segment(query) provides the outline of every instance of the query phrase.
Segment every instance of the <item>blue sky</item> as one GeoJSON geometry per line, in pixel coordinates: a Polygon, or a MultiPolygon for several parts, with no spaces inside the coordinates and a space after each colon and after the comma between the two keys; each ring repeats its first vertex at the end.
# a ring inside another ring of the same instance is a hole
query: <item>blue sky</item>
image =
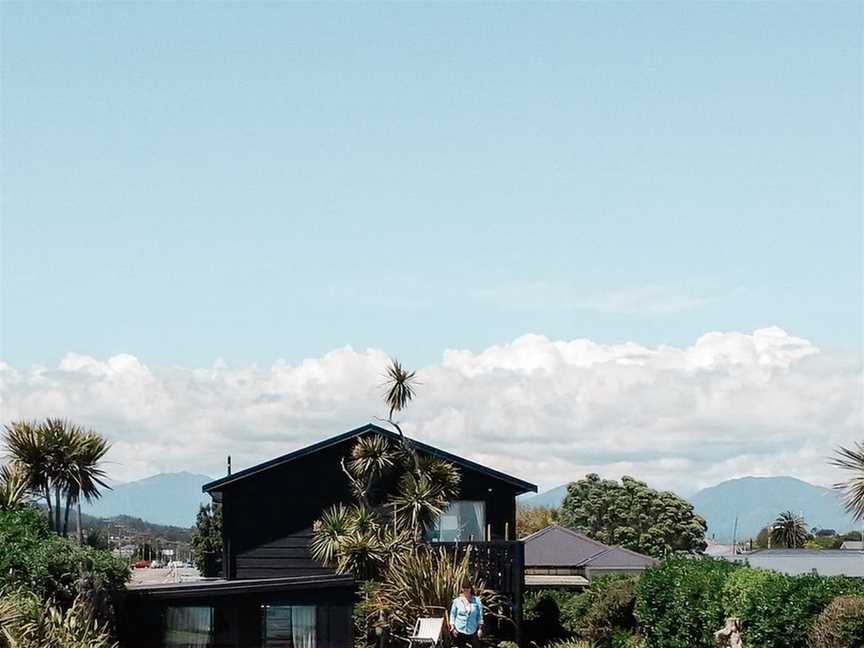
{"type": "Polygon", "coordinates": [[[104,357],[125,351],[154,364],[249,364],[316,357],[341,345],[381,348],[414,364],[433,362],[447,347],[480,350],[530,332],[560,339],[688,345],[708,330],[745,332],[775,324],[824,348],[859,351],[862,346],[862,11],[858,3],[454,5],[98,4],[2,3],[2,22],[2,268],[0,359],[12,365],[54,364],[69,351],[104,357]]]}

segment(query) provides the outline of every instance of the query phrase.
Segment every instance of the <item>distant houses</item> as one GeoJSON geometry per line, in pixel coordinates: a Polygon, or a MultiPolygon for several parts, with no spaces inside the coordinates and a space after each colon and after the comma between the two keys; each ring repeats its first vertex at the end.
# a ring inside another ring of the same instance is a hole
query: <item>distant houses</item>
{"type": "Polygon", "coordinates": [[[553,525],[536,532],[524,538],[525,552],[525,585],[527,589],[543,589],[548,588],[581,589],[587,587],[594,578],[610,574],[637,574],[657,564],[655,559],[621,547],[607,545],[569,528],[553,525]]]}
{"type": "Polygon", "coordinates": [[[824,576],[846,576],[864,578],[864,555],[859,551],[852,550],[784,549],[763,549],[735,555],[721,555],[722,559],[749,564],[750,567],[772,570],[790,575],[813,574],[824,576]]]}

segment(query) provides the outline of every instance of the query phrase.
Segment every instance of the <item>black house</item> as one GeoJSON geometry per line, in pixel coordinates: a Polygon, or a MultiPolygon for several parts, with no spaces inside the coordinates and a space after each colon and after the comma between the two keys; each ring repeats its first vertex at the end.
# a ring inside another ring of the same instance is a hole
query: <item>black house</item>
{"type": "MultiPolygon", "coordinates": [[[[366,425],[206,484],[202,489],[223,506],[223,579],[153,586],[129,586],[121,645],[130,648],[278,647],[283,648],[349,648],[352,644],[352,613],[355,591],[352,577],[338,574],[313,559],[310,550],[313,524],[330,505],[351,500],[349,484],[339,464],[357,437],[376,433],[397,441],[396,433],[374,425],[366,425]]],[[[524,581],[524,549],[515,539],[516,496],[537,489],[529,483],[417,441],[411,441],[417,452],[452,462],[461,472],[460,493],[428,533],[428,543],[448,543],[457,548],[472,545],[475,564],[491,587],[510,597],[518,630],[524,581]]]]}

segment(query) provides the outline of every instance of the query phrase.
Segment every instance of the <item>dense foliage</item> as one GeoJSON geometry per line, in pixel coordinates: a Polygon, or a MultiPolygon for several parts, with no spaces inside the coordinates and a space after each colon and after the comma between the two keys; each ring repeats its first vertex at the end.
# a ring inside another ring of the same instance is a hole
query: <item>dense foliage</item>
{"type": "Polygon", "coordinates": [[[100,622],[83,596],[76,597],[70,606],[63,607],[50,600],[47,604],[33,593],[25,590],[13,590],[0,596],[0,648],[116,648],[117,644],[112,642],[107,624],[100,622]]]}
{"type": "Polygon", "coordinates": [[[814,575],[790,576],[766,570],[742,569],[729,576],[722,590],[727,616],[736,616],[743,626],[745,644],[769,648],[809,648],[807,637],[814,620],[838,595],[864,592],[864,585],[859,580],[840,577],[822,577],[814,575]]]}
{"type": "Polygon", "coordinates": [[[63,604],[70,604],[78,593],[78,586],[82,572],[89,572],[97,577],[100,586],[110,591],[121,588],[129,576],[128,568],[124,562],[108,553],[86,546],[81,546],[50,532],[47,521],[35,508],[30,507],[15,511],[0,511],[0,590],[26,588],[32,593],[44,599],[54,599],[63,604]]]}
{"type": "Polygon", "coordinates": [[[840,596],[834,599],[816,619],[811,629],[810,638],[810,647],[815,648],[858,648],[864,645],[864,596],[840,596]]]}
{"type": "Polygon", "coordinates": [[[214,576],[218,574],[223,549],[222,532],[222,516],[221,505],[200,505],[196,520],[196,525],[192,536],[191,547],[195,564],[203,576],[214,576]]]}
{"type": "Polygon", "coordinates": [[[542,506],[535,507],[518,504],[516,515],[516,528],[517,538],[524,538],[547,527],[558,523],[559,512],[557,508],[542,506]]]}
{"type": "Polygon", "coordinates": [[[705,539],[706,523],[694,510],[691,504],[671,492],[655,491],[642,482],[626,476],[621,481],[603,480],[596,474],[588,474],[586,478],[570,484],[560,512],[560,523],[565,526],[577,528],[598,541],[612,545],[619,545],[635,551],[657,557],[666,557],[675,551],[700,552],[706,547],[705,539]]]}
{"type": "Polygon", "coordinates": [[[636,629],[635,611],[637,579],[633,577],[621,576],[606,576],[594,580],[586,592],[575,599],[570,606],[565,607],[564,622],[565,627],[580,637],[588,640],[598,648],[612,647],[615,636],[630,633],[636,629]]]}
{"type": "Polygon", "coordinates": [[[402,635],[411,628],[417,618],[427,616],[442,616],[449,607],[462,582],[467,579],[474,583],[476,593],[481,599],[487,615],[498,615],[505,605],[504,599],[494,591],[487,589],[481,575],[473,572],[471,565],[471,548],[459,556],[441,547],[422,546],[413,551],[397,554],[388,563],[379,581],[370,585],[370,595],[362,605],[367,620],[386,619],[389,629],[398,635],[402,635]]]}
{"type": "Polygon", "coordinates": [[[736,564],[720,560],[698,559],[679,559],[665,561],[642,575],[637,590],[636,614],[642,634],[646,637],[649,645],[667,648],[714,648],[713,632],[724,626],[726,615],[723,605],[723,588],[729,575],[740,567],[736,564]]]}

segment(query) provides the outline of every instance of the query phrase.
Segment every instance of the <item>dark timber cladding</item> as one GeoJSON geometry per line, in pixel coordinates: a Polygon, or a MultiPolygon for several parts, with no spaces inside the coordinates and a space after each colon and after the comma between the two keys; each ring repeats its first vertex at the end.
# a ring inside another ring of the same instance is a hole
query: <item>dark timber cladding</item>
{"type": "MultiPolygon", "coordinates": [[[[204,485],[203,490],[222,502],[225,546],[225,578],[230,579],[269,578],[322,575],[333,573],[312,559],[309,548],[314,523],[325,509],[337,502],[351,502],[348,482],[340,467],[340,461],[350,450],[353,440],[358,436],[377,433],[397,441],[399,435],[374,425],[368,425],[204,485]]],[[[419,442],[412,441],[419,453],[435,456],[451,462],[460,468],[462,477],[459,499],[483,501],[486,507],[486,520],[493,540],[515,539],[515,497],[519,494],[536,490],[536,486],[419,442]]]]}

